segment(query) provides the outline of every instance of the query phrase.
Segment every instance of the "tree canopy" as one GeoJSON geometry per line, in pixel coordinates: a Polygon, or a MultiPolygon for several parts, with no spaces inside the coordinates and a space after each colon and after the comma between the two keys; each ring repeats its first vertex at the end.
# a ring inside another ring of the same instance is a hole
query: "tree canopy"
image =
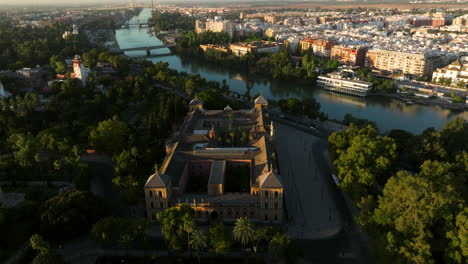
{"type": "Polygon", "coordinates": [[[91,193],[75,190],[70,191],[66,191],[51,198],[45,202],[41,209],[42,212],[40,217],[43,231],[51,238],[55,240],[69,239],[70,237],[74,237],[88,231],[92,225],[101,217],[105,214],[105,209],[99,199],[91,193]]]}

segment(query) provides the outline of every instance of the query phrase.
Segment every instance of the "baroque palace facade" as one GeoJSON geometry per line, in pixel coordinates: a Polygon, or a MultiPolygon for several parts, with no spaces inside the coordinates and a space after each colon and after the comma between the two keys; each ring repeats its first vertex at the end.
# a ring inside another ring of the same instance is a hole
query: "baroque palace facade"
{"type": "Polygon", "coordinates": [[[156,214],[160,211],[172,206],[189,205],[194,209],[196,218],[201,221],[217,220],[234,221],[240,217],[247,217],[253,221],[269,223],[282,223],[284,219],[284,191],[281,177],[277,174],[276,157],[271,142],[274,130],[266,112],[269,102],[261,95],[255,100],[253,109],[239,110],[233,110],[228,106],[222,110],[204,110],[202,101],[196,98],[190,102],[190,110],[179,130],[172,135],[166,142],[166,158],[157,172],[149,177],[144,187],[146,203],[147,216],[152,221],[156,220],[156,214]]]}

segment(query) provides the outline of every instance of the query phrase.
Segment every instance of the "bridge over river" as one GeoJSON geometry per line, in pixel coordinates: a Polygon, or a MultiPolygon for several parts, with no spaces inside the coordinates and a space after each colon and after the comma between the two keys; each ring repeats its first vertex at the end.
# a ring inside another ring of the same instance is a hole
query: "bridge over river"
{"type": "Polygon", "coordinates": [[[124,52],[131,51],[135,51],[146,50],[148,56],[151,56],[151,50],[166,48],[171,48],[177,46],[174,44],[169,44],[165,45],[149,46],[140,47],[124,48],[123,49],[119,48],[110,49],[109,51],[110,53],[119,54],[124,54],[124,52]]]}

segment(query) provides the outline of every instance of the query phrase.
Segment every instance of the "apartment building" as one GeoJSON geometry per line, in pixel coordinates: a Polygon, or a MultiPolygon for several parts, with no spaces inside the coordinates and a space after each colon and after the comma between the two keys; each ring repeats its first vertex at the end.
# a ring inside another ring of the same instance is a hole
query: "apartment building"
{"type": "Polygon", "coordinates": [[[257,42],[243,43],[234,43],[230,45],[230,48],[233,53],[234,54],[238,56],[242,56],[248,53],[278,53],[283,46],[284,46],[282,43],[266,41],[255,41],[257,42]]]}
{"type": "Polygon", "coordinates": [[[229,50],[229,45],[227,44],[203,44],[198,46],[205,52],[210,49],[213,50],[215,50],[223,52],[228,52],[229,50]]]}
{"type": "Polygon", "coordinates": [[[392,72],[398,71],[405,74],[422,75],[430,75],[436,68],[436,61],[438,57],[432,54],[423,52],[419,53],[409,53],[396,51],[386,50],[368,50],[366,58],[366,66],[380,70],[392,72]]]}
{"type": "Polygon", "coordinates": [[[433,81],[439,81],[442,79],[447,79],[451,80],[451,84],[455,86],[461,81],[464,82],[465,86],[468,85],[468,56],[464,56],[445,67],[437,69],[438,70],[434,71],[432,77],[433,81]]]}
{"type": "Polygon", "coordinates": [[[317,56],[324,57],[330,57],[331,53],[331,49],[336,43],[337,42],[325,39],[312,39],[309,38],[301,40],[300,45],[302,51],[306,51],[307,50],[312,49],[314,54],[317,56]]]}
{"type": "Polygon", "coordinates": [[[468,26],[468,14],[461,16],[453,19],[452,21],[452,25],[456,25],[463,26],[461,25],[468,26]]]}
{"type": "Polygon", "coordinates": [[[195,30],[197,34],[199,34],[208,31],[216,32],[220,32],[224,31],[229,34],[230,37],[234,36],[233,35],[232,25],[230,21],[228,20],[223,20],[221,17],[217,16],[213,19],[208,19],[205,21],[196,20],[195,23],[195,30]]]}
{"type": "Polygon", "coordinates": [[[278,17],[276,15],[272,14],[268,15],[266,15],[264,16],[264,20],[269,23],[274,24],[278,22],[278,17]]]}
{"type": "Polygon", "coordinates": [[[365,56],[367,51],[367,47],[360,46],[344,45],[336,45],[331,48],[331,54],[330,58],[333,60],[338,60],[340,63],[348,65],[357,66],[363,66],[365,62],[365,56]]]}

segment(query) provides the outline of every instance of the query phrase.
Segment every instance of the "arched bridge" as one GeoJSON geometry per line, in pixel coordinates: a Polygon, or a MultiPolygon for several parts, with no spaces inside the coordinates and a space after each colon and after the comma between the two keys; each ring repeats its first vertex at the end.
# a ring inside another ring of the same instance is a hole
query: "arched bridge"
{"type": "Polygon", "coordinates": [[[146,50],[148,56],[151,55],[151,50],[158,49],[175,47],[177,45],[173,44],[168,44],[166,45],[151,46],[141,47],[132,48],[116,49],[111,49],[110,51],[111,53],[122,54],[127,51],[133,51],[146,50]]]}

